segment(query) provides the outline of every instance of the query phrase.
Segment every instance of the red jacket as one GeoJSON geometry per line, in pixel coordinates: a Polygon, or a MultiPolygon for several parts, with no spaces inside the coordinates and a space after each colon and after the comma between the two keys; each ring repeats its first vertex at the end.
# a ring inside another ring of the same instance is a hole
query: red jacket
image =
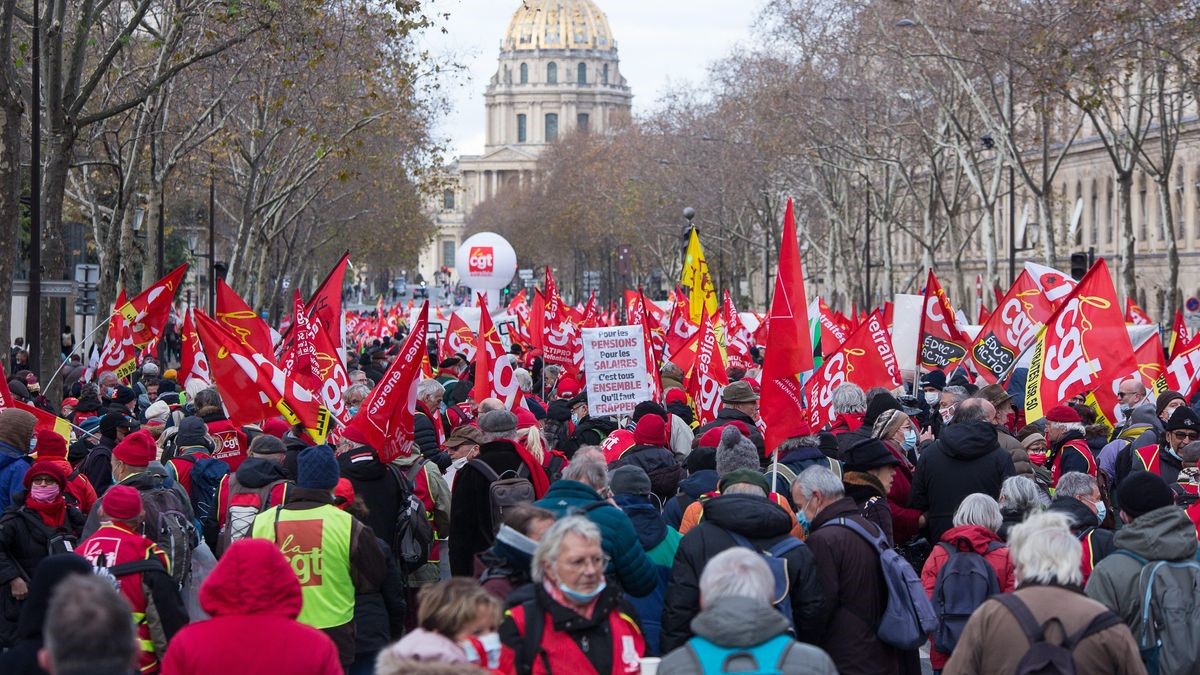
{"type": "MultiPolygon", "coordinates": [[[[1001,593],[1011,592],[1015,586],[1015,571],[1007,546],[990,551],[987,550],[990,542],[1001,541],[997,534],[981,526],[967,525],[952,528],[943,534],[941,541],[953,544],[961,540],[967,541],[977,554],[982,555],[995,570],[1001,593]]],[[[934,547],[921,572],[922,583],[927,594],[933,599],[938,573],[949,558],[949,553],[939,545],[934,547]]],[[[950,656],[940,652],[931,646],[930,651],[931,667],[935,670],[942,670],[950,656]]]]}
{"type": "MultiPolygon", "coordinates": [[[[610,669],[601,675],[616,675],[640,673],[640,658],[645,652],[645,643],[640,629],[632,617],[619,607],[618,595],[610,591],[603,592],[594,608],[593,618],[585,619],[551,600],[541,588],[535,588],[538,606],[558,605],[552,609],[543,611],[543,628],[539,644],[546,658],[537,657],[533,662],[532,675],[547,675],[551,673],[581,674],[597,674],[597,668],[581,649],[578,640],[585,639],[596,639],[605,634],[611,636],[609,656],[610,669]]],[[[523,638],[526,625],[525,604],[507,609],[500,632],[502,645],[499,673],[519,673],[519,656],[516,650],[523,647],[523,638]]]]}
{"type": "Polygon", "coordinates": [[[270,673],[274,675],[343,675],[335,644],[322,632],[294,621],[302,606],[301,588],[296,576],[274,543],[260,539],[244,539],[231,546],[201,587],[199,594],[200,605],[213,618],[185,627],[172,641],[163,662],[163,675],[197,675],[247,673],[270,673]]]}

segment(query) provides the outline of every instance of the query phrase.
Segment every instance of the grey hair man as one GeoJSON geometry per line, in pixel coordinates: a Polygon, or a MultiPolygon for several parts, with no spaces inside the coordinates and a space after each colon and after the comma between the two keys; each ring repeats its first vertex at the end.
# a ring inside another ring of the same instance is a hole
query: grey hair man
{"type": "Polygon", "coordinates": [[[446,389],[435,379],[424,379],[417,385],[417,402],[414,417],[414,439],[422,457],[435,463],[440,471],[444,471],[449,467],[452,460],[447,452],[440,446],[446,437],[440,406],[446,389]]]}
{"type": "Polygon", "coordinates": [[[127,674],[136,668],[138,649],[129,603],[110,584],[97,576],[73,575],[58,584],[51,595],[44,628],[44,645],[38,655],[39,666],[51,675],[82,675],[127,674]]]}
{"type": "MultiPolygon", "coordinates": [[[[788,622],[773,606],[775,585],[773,573],[761,556],[741,547],[733,547],[716,554],[706,564],[699,580],[700,610],[690,625],[696,636],[724,650],[722,662],[728,672],[749,671],[764,668],[777,668],[780,672],[808,675],[834,675],[837,671],[830,657],[818,648],[793,640],[788,622]],[[771,656],[758,664],[748,651],[758,651],[760,647],[771,656]]],[[[713,663],[702,662],[702,655],[694,646],[696,638],[692,638],[687,644],[667,654],[659,665],[658,672],[667,675],[680,675],[702,672],[713,663]]]]}
{"type": "Polygon", "coordinates": [[[1101,526],[1107,516],[1107,507],[1101,496],[1101,492],[1096,479],[1087,474],[1073,471],[1063,474],[1056,487],[1054,498],[1049,507],[1050,511],[1063,513],[1070,519],[1072,531],[1080,541],[1082,553],[1081,571],[1085,584],[1096,565],[1114,550],[1114,532],[1101,526]]]}

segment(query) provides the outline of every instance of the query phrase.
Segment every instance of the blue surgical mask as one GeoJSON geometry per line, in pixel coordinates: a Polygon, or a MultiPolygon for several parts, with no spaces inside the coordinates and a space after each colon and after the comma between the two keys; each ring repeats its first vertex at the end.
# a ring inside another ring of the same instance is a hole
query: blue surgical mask
{"type": "Polygon", "coordinates": [[[1103,501],[1099,501],[1095,503],[1097,511],[1096,512],[1096,517],[1101,524],[1105,519],[1107,514],[1106,505],[1103,501]]]}
{"type": "Polygon", "coordinates": [[[579,417],[577,413],[572,413],[571,418],[572,424],[578,425],[579,421],[579,417]]]}
{"type": "Polygon", "coordinates": [[[359,411],[359,406],[355,405],[356,406],[350,406],[348,409],[349,414],[352,416],[356,415],[359,411]]]}
{"type": "Polygon", "coordinates": [[[579,592],[572,589],[563,582],[559,582],[558,587],[561,592],[568,598],[576,603],[583,604],[590,602],[596,598],[606,587],[606,580],[602,578],[599,584],[592,592],[588,593],[579,592]]]}
{"type": "Polygon", "coordinates": [[[915,450],[918,437],[916,430],[910,428],[905,432],[903,441],[902,441],[901,446],[906,450],[915,450]]]}
{"type": "Polygon", "coordinates": [[[808,518],[803,509],[796,511],[796,518],[805,536],[809,534],[811,528],[811,524],[808,519],[808,518]]]}

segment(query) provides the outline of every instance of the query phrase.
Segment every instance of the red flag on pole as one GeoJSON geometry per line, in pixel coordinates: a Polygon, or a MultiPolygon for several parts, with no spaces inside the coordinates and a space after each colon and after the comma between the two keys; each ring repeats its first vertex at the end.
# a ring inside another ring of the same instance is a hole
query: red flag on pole
{"type": "Polygon", "coordinates": [[[1125,307],[1125,323],[1135,325],[1149,325],[1153,323],[1150,317],[1131,297],[1127,297],[1125,307]]]}
{"type": "Polygon", "coordinates": [[[475,377],[472,398],[477,402],[487,398],[497,398],[504,402],[506,408],[511,410],[520,405],[522,400],[522,393],[515,378],[515,374],[510,359],[508,359],[492,319],[485,295],[481,294],[478,299],[480,318],[477,347],[475,357],[475,377]]]}
{"type": "Polygon", "coordinates": [[[44,410],[17,400],[11,392],[5,372],[2,365],[0,365],[0,410],[7,408],[14,408],[23,410],[35,416],[35,431],[44,429],[57,433],[69,443],[71,439],[71,425],[64,419],[44,410]]]}
{"type": "Polygon", "coordinates": [[[420,370],[420,353],[424,351],[428,322],[429,304],[426,300],[399,354],[381,380],[363,402],[358,413],[351,421],[349,426],[361,431],[366,437],[369,445],[377,450],[381,462],[388,463],[399,457],[412,455],[413,445],[417,387],[421,379],[420,370]]]}
{"type": "MultiPolygon", "coordinates": [[[[112,371],[119,379],[125,379],[136,370],[136,352],[133,335],[128,323],[121,311],[116,310],[110,320],[105,341],[101,352],[98,372],[112,371]]],[[[128,304],[125,300],[125,293],[122,289],[118,294],[114,307],[123,308],[128,304]]]]}
{"type": "MultiPolygon", "coordinates": [[[[1151,388],[1158,388],[1163,385],[1166,366],[1161,338],[1157,332],[1154,332],[1136,348],[1134,352],[1137,368],[1137,374],[1141,376],[1144,384],[1151,388]]],[[[1167,389],[1163,386],[1158,393],[1167,389]]]]}
{"type": "Polygon", "coordinates": [[[300,293],[296,290],[294,300],[296,323],[292,334],[294,338],[280,360],[280,364],[286,373],[301,386],[318,395],[339,426],[345,426],[351,419],[342,397],[343,392],[350,384],[346,370],[328,333],[319,322],[311,320],[303,311],[303,301],[300,293]]]}
{"type": "Polygon", "coordinates": [[[982,326],[966,359],[974,362],[974,368],[986,382],[995,383],[1005,379],[1024,351],[1032,344],[1044,322],[1053,313],[1053,305],[1045,296],[1027,270],[1022,270],[1008,292],[997,305],[996,309],[982,326]]]}
{"type": "Polygon", "coordinates": [[[764,449],[769,453],[787,438],[806,432],[804,407],[801,397],[800,374],[813,369],[813,351],[808,322],[808,309],[792,202],[789,197],[785,210],[777,274],[769,316],[770,324],[763,366],[761,389],[761,415],[766,427],[764,434],[764,449]]]}
{"type": "Polygon", "coordinates": [[[728,382],[726,370],[721,354],[712,319],[708,315],[706,307],[702,307],[701,325],[697,343],[697,351],[695,363],[686,381],[686,390],[695,402],[699,425],[704,425],[716,419],[717,411],[722,407],[721,390],[728,382]]]}
{"type": "Polygon", "coordinates": [[[1183,351],[1189,349],[1192,345],[1192,337],[1183,316],[1182,310],[1177,310],[1175,316],[1170,340],[1169,353],[1172,358],[1183,351]]]}
{"type": "Polygon", "coordinates": [[[215,320],[241,341],[244,346],[264,354],[274,355],[274,346],[270,328],[223,279],[217,278],[216,286],[215,320]]]}
{"type": "Polygon", "coordinates": [[[928,273],[920,326],[920,334],[919,365],[924,369],[947,371],[960,362],[966,355],[969,342],[960,332],[955,322],[955,315],[947,296],[931,268],[928,273]]]}
{"type": "Polygon", "coordinates": [[[187,269],[187,265],[183,264],[154,283],[128,302],[118,305],[119,311],[129,327],[134,346],[141,347],[161,334],[170,315],[175,294],[187,269]]]}
{"type": "Polygon", "coordinates": [[[724,326],[724,330],[726,353],[729,365],[749,369],[754,365],[750,355],[751,335],[742,322],[729,293],[726,289],[723,294],[722,309],[722,319],[724,326]]]}
{"type": "Polygon", "coordinates": [[[212,387],[212,378],[208,363],[207,358],[200,343],[193,316],[194,310],[189,307],[185,313],[180,335],[181,343],[180,367],[177,375],[179,384],[185,387],[189,379],[195,378],[207,385],[212,387]]]}
{"type": "Polygon", "coordinates": [[[839,350],[830,356],[805,384],[804,390],[808,408],[807,421],[813,431],[823,428],[832,421],[831,407],[833,392],[842,384],[848,382],[858,385],[865,390],[875,387],[895,388],[901,383],[900,370],[892,347],[891,338],[883,322],[882,313],[877,310],[849,335],[839,350]]]}

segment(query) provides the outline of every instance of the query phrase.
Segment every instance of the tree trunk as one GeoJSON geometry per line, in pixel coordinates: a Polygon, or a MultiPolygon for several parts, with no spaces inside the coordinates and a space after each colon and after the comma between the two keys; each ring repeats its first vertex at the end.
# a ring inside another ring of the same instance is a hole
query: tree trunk
{"type": "MultiPolygon", "coordinates": [[[[21,171],[20,162],[22,133],[21,128],[24,109],[19,98],[5,95],[0,112],[0,346],[7,346],[11,344],[10,326],[12,313],[12,284],[17,262],[21,258],[18,233],[20,218],[21,171]]],[[[6,87],[0,87],[4,92],[13,93],[6,87]]],[[[9,23],[12,17],[6,16],[9,23]]]]}
{"type": "Polygon", "coordinates": [[[1041,225],[1041,234],[1044,260],[1045,264],[1051,267],[1057,267],[1057,250],[1051,202],[1052,198],[1052,188],[1048,185],[1037,198],[1038,217],[1041,225]]]}
{"type": "Polygon", "coordinates": [[[1165,311],[1160,316],[1160,321],[1164,323],[1172,321],[1175,313],[1179,306],[1179,268],[1180,262],[1177,241],[1177,234],[1173,206],[1171,201],[1170,184],[1170,177],[1169,173],[1156,175],[1156,182],[1158,189],[1161,230],[1164,240],[1167,244],[1168,279],[1166,287],[1166,304],[1165,311]]]}
{"type": "Polygon", "coordinates": [[[143,230],[146,235],[146,259],[142,266],[141,283],[142,288],[147,288],[166,273],[159,264],[157,255],[160,223],[160,214],[165,218],[163,183],[154,177],[154,172],[152,172],[148,188],[148,201],[146,207],[148,211],[144,220],[143,230]]]}
{"type": "Polygon", "coordinates": [[[1119,172],[1116,178],[1119,221],[1123,237],[1124,251],[1121,260],[1121,275],[1123,286],[1123,294],[1127,297],[1136,298],[1138,290],[1135,269],[1136,241],[1135,233],[1132,221],[1132,172],[1119,172]]]}
{"type": "MultiPolygon", "coordinates": [[[[46,280],[66,279],[64,242],[63,211],[66,180],[70,162],[70,155],[75,139],[75,130],[69,126],[63,129],[52,129],[46,137],[46,155],[43,163],[41,244],[42,278],[46,280]]],[[[39,377],[43,378],[44,394],[52,401],[61,400],[60,382],[46,381],[57,369],[61,362],[61,318],[57,299],[43,299],[43,307],[32,310],[41,312],[41,328],[39,377]]]]}
{"type": "Polygon", "coordinates": [[[984,282],[988,289],[998,284],[997,245],[995,202],[985,202],[983,206],[983,239],[985,259],[985,269],[984,282]]]}

